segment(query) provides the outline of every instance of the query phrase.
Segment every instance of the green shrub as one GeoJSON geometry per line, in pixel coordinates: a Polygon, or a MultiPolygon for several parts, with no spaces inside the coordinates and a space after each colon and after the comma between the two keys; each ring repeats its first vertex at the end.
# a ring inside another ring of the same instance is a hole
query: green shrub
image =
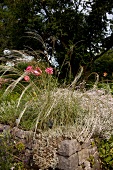
{"type": "Polygon", "coordinates": [[[100,88],[106,90],[106,91],[111,93],[112,95],[113,93],[113,83],[108,81],[107,83],[105,82],[99,82],[98,84],[98,88],[100,88]]]}
{"type": "Polygon", "coordinates": [[[104,139],[100,140],[99,138],[98,143],[98,147],[99,155],[101,160],[102,166],[104,170],[112,170],[113,168],[113,135],[109,138],[111,139],[106,140],[108,139],[104,139]]]}
{"type": "Polygon", "coordinates": [[[22,150],[23,151],[25,148],[23,143],[19,143],[15,144],[14,140],[12,140],[10,133],[8,131],[4,131],[4,132],[0,134],[0,169],[3,170],[8,170],[12,169],[19,170],[26,170],[25,165],[23,160],[20,159],[22,158],[19,158],[19,156],[22,150]]]}
{"type": "Polygon", "coordinates": [[[109,51],[102,55],[102,56],[95,60],[93,67],[93,71],[97,72],[100,76],[101,77],[103,77],[103,73],[106,72],[107,72],[107,76],[103,78],[108,79],[109,79],[109,80],[113,78],[112,75],[113,69],[112,65],[113,67],[113,50],[109,50],[109,51]]]}

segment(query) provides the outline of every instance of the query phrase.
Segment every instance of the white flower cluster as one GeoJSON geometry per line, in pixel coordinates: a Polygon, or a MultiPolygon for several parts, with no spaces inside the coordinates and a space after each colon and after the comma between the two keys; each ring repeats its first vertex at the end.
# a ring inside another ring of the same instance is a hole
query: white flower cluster
{"type": "Polygon", "coordinates": [[[6,66],[13,67],[15,65],[14,62],[8,61],[6,62],[6,66]]]}
{"type": "Polygon", "coordinates": [[[22,56],[24,60],[31,61],[34,59],[34,56],[30,56],[23,54],[22,56]]]}
{"type": "Polygon", "coordinates": [[[59,63],[57,62],[55,56],[54,58],[54,54],[52,57],[49,55],[47,56],[50,63],[50,64],[56,68],[59,67],[59,63]]]}
{"type": "Polygon", "coordinates": [[[7,49],[6,48],[3,52],[4,55],[7,56],[5,55],[10,55],[11,53],[11,51],[7,49]]]}
{"type": "Polygon", "coordinates": [[[44,51],[44,55],[45,53],[47,57],[50,64],[56,68],[60,67],[59,66],[59,64],[56,59],[53,53],[52,56],[47,53],[47,51],[44,51]]]}
{"type": "MultiPolygon", "coordinates": [[[[59,64],[56,59],[54,55],[55,54],[50,55],[48,54],[46,50],[45,49],[44,53],[47,57],[50,64],[56,68],[60,67],[59,66],[59,64]]],[[[15,60],[19,60],[32,61],[34,58],[34,56],[28,56],[24,54],[21,56],[24,58],[18,58],[15,60]]],[[[7,56],[11,55],[11,51],[7,49],[6,48],[3,52],[4,55],[7,56]]],[[[6,65],[8,66],[12,66],[14,65],[10,62],[7,62],[6,65]]],[[[55,52],[54,51],[54,53],[55,53],[55,52]]]]}

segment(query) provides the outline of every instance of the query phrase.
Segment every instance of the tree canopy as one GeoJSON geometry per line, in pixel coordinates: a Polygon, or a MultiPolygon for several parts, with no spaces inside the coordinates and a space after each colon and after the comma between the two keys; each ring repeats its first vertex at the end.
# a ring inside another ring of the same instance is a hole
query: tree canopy
{"type": "Polygon", "coordinates": [[[113,0],[105,0],[103,3],[103,0],[41,0],[15,0],[5,0],[1,2],[0,13],[0,26],[1,36],[0,40],[1,46],[1,53],[4,48],[15,49],[22,49],[26,46],[30,46],[36,50],[41,46],[35,41],[25,37],[27,31],[33,31],[40,35],[47,44],[52,47],[52,52],[56,51],[56,55],[60,66],[64,66],[64,71],[70,71],[74,75],[78,69],[79,65],[87,66],[90,70],[94,62],[98,58],[113,47],[113,18],[108,20],[108,14],[113,14],[113,0]]]}

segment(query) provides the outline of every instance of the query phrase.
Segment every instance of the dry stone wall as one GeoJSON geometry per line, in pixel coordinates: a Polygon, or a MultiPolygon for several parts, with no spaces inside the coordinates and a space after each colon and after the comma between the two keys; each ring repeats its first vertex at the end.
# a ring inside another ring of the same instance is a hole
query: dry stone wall
{"type": "Polygon", "coordinates": [[[81,144],[75,139],[71,139],[73,140],[66,140],[62,141],[58,150],[58,168],[64,170],[99,170],[101,169],[99,160],[99,156],[98,153],[97,148],[94,143],[94,141],[95,140],[91,139],[86,143],[81,144]]]}
{"type": "Polygon", "coordinates": [[[12,135],[15,142],[22,142],[25,146],[25,151],[23,155],[21,155],[23,158],[29,160],[26,162],[28,162],[30,169],[40,169],[44,170],[49,169],[70,170],[101,170],[101,168],[97,148],[95,144],[93,139],[91,139],[87,142],[82,143],[77,141],[76,139],[66,139],[61,136],[56,138],[51,138],[49,143],[46,137],[46,139],[42,139],[46,142],[42,143],[38,137],[34,141],[33,138],[34,133],[31,131],[25,131],[18,128],[17,127],[11,128],[7,125],[4,125],[0,124],[0,133],[2,133],[5,131],[9,131],[12,135]],[[42,149],[41,155],[39,151],[41,150],[42,149]],[[51,154],[51,159],[50,157],[51,154]]]}

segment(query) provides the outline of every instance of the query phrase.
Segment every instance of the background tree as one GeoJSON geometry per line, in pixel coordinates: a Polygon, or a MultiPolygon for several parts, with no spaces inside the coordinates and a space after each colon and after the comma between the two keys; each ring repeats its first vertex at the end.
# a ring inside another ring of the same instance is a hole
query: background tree
{"type": "Polygon", "coordinates": [[[61,67],[63,66],[62,75],[63,79],[65,77],[67,72],[68,72],[70,76],[74,76],[78,69],[80,64],[84,66],[84,70],[91,71],[94,61],[107,51],[111,49],[113,45],[112,21],[107,19],[107,14],[113,14],[113,0],[107,0],[103,2],[102,0],[88,0],[90,1],[82,0],[55,0],[32,0],[28,1],[16,0],[4,0],[1,4],[1,16],[0,20],[1,26],[1,34],[2,36],[1,41],[2,45],[1,52],[5,47],[10,48],[22,49],[26,46],[31,46],[34,50],[40,48],[40,44],[35,41],[25,37],[25,32],[30,30],[38,33],[42,37],[46,44],[52,49],[47,52],[54,53],[52,52],[56,51],[56,55],[58,60],[61,67]],[[112,23],[110,29],[111,33],[108,37],[108,23],[112,23]]]}

